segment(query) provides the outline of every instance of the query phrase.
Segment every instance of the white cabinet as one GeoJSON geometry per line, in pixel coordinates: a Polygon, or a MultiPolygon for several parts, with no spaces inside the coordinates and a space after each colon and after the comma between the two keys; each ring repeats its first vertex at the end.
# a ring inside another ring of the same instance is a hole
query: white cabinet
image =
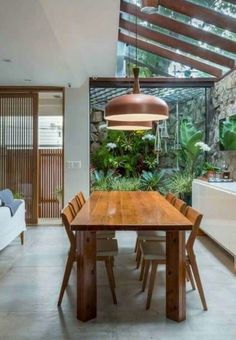
{"type": "Polygon", "coordinates": [[[200,180],[193,180],[192,201],[192,206],[203,214],[203,219],[201,224],[201,228],[205,233],[219,244],[234,257],[234,267],[236,271],[236,183],[210,183],[200,180]]]}

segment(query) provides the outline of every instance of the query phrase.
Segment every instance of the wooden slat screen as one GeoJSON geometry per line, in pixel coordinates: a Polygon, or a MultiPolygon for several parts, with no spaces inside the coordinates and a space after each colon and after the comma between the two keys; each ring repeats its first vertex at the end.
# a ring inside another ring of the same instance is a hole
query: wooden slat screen
{"type": "Polygon", "coordinates": [[[29,223],[37,223],[37,199],[38,195],[37,190],[37,142],[37,134],[38,136],[37,125],[38,94],[0,94],[0,188],[10,188],[13,192],[17,192],[23,195],[26,203],[26,221],[29,223]]]}
{"type": "Polygon", "coordinates": [[[40,173],[39,175],[40,187],[39,185],[40,194],[39,203],[40,201],[39,218],[56,218],[60,217],[61,203],[57,198],[55,194],[57,189],[62,188],[63,184],[63,154],[62,149],[39,149],[39,169],[40,173]]]}

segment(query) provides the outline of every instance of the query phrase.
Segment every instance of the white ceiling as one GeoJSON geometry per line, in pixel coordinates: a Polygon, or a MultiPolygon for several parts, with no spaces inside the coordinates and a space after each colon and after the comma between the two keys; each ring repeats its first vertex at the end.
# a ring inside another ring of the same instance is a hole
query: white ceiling
{"type": "Polygon", "coordinates": [[[120,0],[0,0],[0,85],[49,85],[64,86],[71,82],[72,87],[80,86],[89,76],[114,76],[116,67],[117,42],[118,32],[120,0]],[[3,59],[11,59],[13,62],[4,62],[3,59]],[[31,82],[26,82],[25,79],[31,79],[31,82]]]}

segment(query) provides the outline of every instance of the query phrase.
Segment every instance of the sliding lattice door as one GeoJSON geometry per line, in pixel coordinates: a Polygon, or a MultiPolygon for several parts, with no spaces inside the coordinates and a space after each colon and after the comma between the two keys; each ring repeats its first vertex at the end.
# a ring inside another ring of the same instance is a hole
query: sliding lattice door
{"type": "Polygon", "coordinates": [[[0,189],[9,188],[16,193],[20,193],[24,198],[26,202],[26,219],[28,223],[37,223],[38,213],[38,147],[38,131],[37,127],[38,123],[38,94],[0,94],[0,189]]]}

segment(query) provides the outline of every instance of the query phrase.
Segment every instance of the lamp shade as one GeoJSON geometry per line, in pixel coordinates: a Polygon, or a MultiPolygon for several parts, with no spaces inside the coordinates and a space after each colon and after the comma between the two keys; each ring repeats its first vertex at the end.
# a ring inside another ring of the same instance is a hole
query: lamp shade
{"type": "Polygon", "coordinates": [[[144,121],[154,121],[167,119],[169,116],[169,111],[168,106],[165,101],[161,99],[154,96],[142,94],[141,93],[135,94],[136,93],[119,96],[115,98],[108,102],[105,108],[105,119],[109,121],[124,121],[128,122],[137,121],[143,122],[144,121]]]}
{"type": "Polygon", "coordinates": [[[161,99],[156,97],[152,95],[148,95],[140,93],[139,78],[139,68],[135,67],[137,68],[133,68],[134,78],[133,93],[119,96],[110,100],[105,107],[105,119],[109,121],[135,122],[139,121],[140,122],[157,121],[167,119],[169,116],[169,109],[167,103],[161,99]]]}
{"type": "Polygon", "coordinates": [[[141,121],[124,122],[120,121],[108,121],[107,124],[107,129],[114,130],[130,131],[141,130],[148,130],[152,129],[152,122],[150,121],[146,122],[148,121],[139,122],[141,121]]]}

